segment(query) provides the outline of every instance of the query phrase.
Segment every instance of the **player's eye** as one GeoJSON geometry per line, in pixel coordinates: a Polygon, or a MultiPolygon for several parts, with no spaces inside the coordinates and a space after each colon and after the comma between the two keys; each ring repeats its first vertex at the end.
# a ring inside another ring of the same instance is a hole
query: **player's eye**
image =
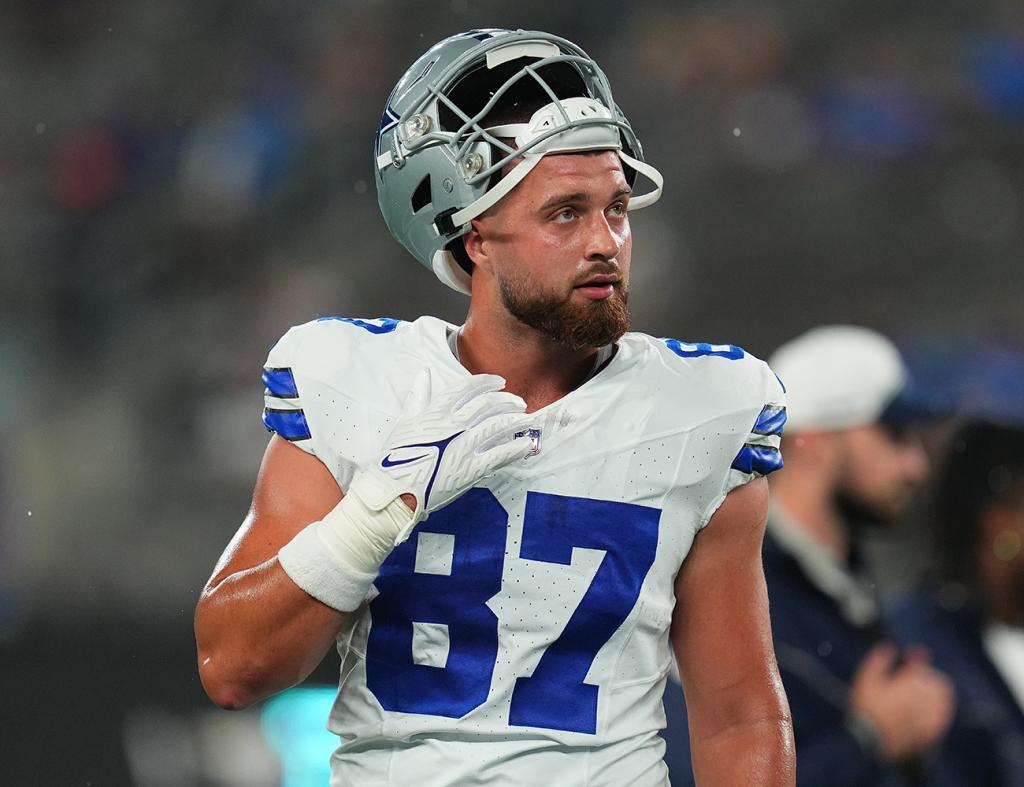
{"type": "Polygon", "coordinates": [[[557,222],[569,222],[576,218],[576,211],[572,208],[563,208],[555,213],[552,218],[557,222]]]}
{"type": "Polygon", "coordinates": [[[627,206],[624,202],[620,201],[612,204],[607,210],[610,215],[617,217],[624,217],[627,212],[627,206]]]}

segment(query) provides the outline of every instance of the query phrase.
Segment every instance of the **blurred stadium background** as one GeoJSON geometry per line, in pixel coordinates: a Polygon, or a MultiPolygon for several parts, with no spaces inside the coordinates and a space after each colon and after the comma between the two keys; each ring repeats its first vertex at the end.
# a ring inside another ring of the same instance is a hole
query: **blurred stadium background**
{"type": "MultiPolygon", "coordinates": [[[[1024,419],[1024,6],[1017,0],[695,2],[335,0],[238,2],[5,0],[0,31],[0,782],[6,785],[293,785],[322,782],[324,695],[298,692],[245,714],[222,713],[205,700],[194,669],[191,621],[196,595],[245,512],[263,447],[260,371],[267,349],[288,326],[324,314],[412,318],[426,311],[459,322],[465,306],[392,242],[377,213],[369,148],[387,92],[409,62],[438,38],[475,26],[540,27],[572,38],[601,62],[667,186],[660,205],[635,216],[634,327],[657,335],[736,343],[761,356],[814,323],[848,321],[880,328],[902,343],[919,375],[956,397],[962,409],[1024,419]]],[[[924,565],[912,538],[919,521],[877,547],[885,591],[896,594],[924,565]]],[[[329,683],[335,666],[327,663],[315,677],[329,683]]]]}

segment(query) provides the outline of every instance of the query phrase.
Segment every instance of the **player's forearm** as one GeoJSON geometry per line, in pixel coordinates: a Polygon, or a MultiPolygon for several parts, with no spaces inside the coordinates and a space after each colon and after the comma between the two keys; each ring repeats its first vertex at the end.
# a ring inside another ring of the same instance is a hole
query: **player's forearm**
{"type": "Polygon", "coordinates": [[[196,607],[195,626],[200,677],[207,693],[216,704],[229,709],[241,709],[300,682],[315,668],[332,644],[347,615],[323,604],[295,585],[279,565],[276,557],[253,568],[231,574],[205,589],[196,607]]]}
{"type": "Polygon", "coordinates": [[[729,727],[708,738],[695,737],[692,743],[692,762],[696,784],[700,787],[731,787],[742,784],[754,784],[765,787],[792,787],[795,783],[795,755],[791,720],[783,710],[779,714],[729,727]]]}

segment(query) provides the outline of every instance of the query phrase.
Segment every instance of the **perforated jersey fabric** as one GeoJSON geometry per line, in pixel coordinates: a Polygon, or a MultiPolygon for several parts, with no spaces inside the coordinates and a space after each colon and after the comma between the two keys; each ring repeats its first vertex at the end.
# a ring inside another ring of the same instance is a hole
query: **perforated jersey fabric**
{"type": "MultiPolygon", "coordinates": [[[[694,538],[731,489],[779,467],[778,442],[785,416],[783,387],[763,362],[731,345],[689,344],[628,332],[601,371],[558,401],[536,412],[530,426],[540,453],[509,465],[421,523],[385,562],[370,594],[337,641],[342,661],[338,695],[327,726],[341,738],[332,760],[332,785],[665,785],[662,694],[672,658],[668,635],[674,604],[674,580],[694,538]]],[[[291,329],[271,351],[264,376],[267,389],[266,426],[322,460],[344,490],[357,470],[376,458],[417,372],[427,365],[440,385],[469,375],[452,353],[446,337],[454,325],[425,316],[413,322],[328,317],[291,329]]]]}

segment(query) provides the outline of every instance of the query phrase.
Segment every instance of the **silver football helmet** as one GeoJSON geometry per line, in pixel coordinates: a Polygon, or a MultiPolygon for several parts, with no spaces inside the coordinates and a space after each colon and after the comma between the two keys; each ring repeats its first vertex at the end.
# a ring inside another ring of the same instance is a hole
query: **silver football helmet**
{"type": "Polygon", "coordinates": [[[604,150],[616,150],[630,179],[640,172],[655,185],[653,190],[630,199],[629,209],[643,208],[659,199],[663,181],[659,172],[644,162],[640,143],[627,120],[614,102],[608,80],[598,65],[573,43],[542,31],[474,30],[444,39],[421,56],[405,73],[389,97],[376,138],[375,164],[379,206],[391,233],[445,284],[468,295],[471,269],[459,238],[469,229],[469,222],[506,196],[546,154],[604,150]]]}

